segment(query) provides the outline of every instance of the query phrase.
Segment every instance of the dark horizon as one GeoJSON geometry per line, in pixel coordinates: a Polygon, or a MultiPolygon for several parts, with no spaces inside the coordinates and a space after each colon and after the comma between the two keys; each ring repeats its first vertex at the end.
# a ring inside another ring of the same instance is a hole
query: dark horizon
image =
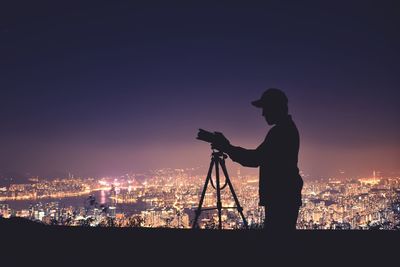
{"type": "Polygon", "coordinates": [[[399,75],[400,47],[398,6],[395,1],[346,1],[342,3],[298,3],[286,4],[279,1],[268,1],[262,5],[243,6],[233,5],[184,4],[179,6],[124,3],[112,4],[103,0],[92,4],[29,3],[6,3],[0,12],[0,57],[2,61],[0,107],[0,175],[11,172],[44,176],[56,172],[99,176],[118,175],[128,171],[145,171],[149,169],[194,167],[209,164],[209,145],[195,139],[198,128],[221,131],[236,145],[254,148],[263,140],[268,129],[260,111],[250,105],[266,88],[276,87],[285,91],[289,98],[289,111],[299,128],[301,140],[299,168],[315,177],[330,177],[343,170],[350,176],[371,174],[373,170],[400,172],[399,75]]]}

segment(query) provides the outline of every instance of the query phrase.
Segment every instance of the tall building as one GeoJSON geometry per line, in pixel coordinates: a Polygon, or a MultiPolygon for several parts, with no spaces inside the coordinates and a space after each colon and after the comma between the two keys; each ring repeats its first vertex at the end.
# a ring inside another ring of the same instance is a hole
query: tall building
{"type": "Polygon", "coordinates": [[[111,218],[115,218],[116,216],[116,207],[114,206],[110,206],[109,209],[109,215],[111,218]]]}
{"type": "Polygon", "coordinates": [[[115,218],[116,214],[116,210],[117,198],[116,190],[114,185],[113,184],[110,193],[110,200],[109,215],[110,217],[115,218]]]}

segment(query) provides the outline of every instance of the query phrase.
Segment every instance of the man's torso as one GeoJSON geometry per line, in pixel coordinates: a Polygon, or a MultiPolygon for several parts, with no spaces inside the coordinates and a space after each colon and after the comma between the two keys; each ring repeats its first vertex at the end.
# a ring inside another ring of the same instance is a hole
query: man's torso
{"type": "Polygon", "coordinates": [[[301,205],[301,191],[303,184],[297,165],[298,161],[299,143],[299,134],[296,126],[289,115],[286,120],[274,126],[268,133],[264,141],[260,147],[261,152],[260,173],[260,205],[272,205],[276,203],[292,205],[301,205]]]}

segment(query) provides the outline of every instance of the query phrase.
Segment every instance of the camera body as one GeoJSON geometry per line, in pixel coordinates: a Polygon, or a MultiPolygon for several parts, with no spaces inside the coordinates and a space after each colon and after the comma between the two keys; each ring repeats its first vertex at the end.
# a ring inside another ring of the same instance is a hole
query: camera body
{"type": "MultiPolygon", "coordinates": [[[[211,145],[213,151],[217,149],[218,153],[222,153],[228,149],[230,145],[230,143],[221,132],[209,132],[205,130],[201,129],[199,129],[197,139],[203,141],[213,144],[211,145]]],[[[225,159],[227,156],[223,154],[218,154],[218,156],[224,156],[225,159]]]]}
{"type": "Polygon", "coordinates": [[[207,131],[203,129],[199,129],[198,136],[197,134],[197,139],[203,141],[210,143],[215,143],[218,139],[217,134],[212,132],[207,131]]]}

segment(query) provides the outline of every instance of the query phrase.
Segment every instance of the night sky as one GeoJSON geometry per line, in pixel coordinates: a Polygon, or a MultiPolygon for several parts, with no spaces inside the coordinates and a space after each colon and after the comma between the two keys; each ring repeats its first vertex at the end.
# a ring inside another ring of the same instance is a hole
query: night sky
{"type": "Polygon", "coordinates": [[[250,105],[251,101],[259,98],[264,90],[270,87],[282,88],[289,96],[289,110],[300,131],[301,139],[299,167],[313,177],[336,176],[341,169],[354,176],[371,174],[374,169],[388,173],[400,170],[400,85],[400,10],[394,1],[316,1],[309,4],[299,0],[287,5],[284,1],[264,1],[263,5],[204,4],[200,1],[192,1],[198,4],[142,4],[114,1],[97,1],[90,4],[75,4],[69,1],[35,2],[10,1],[2,4],[0,15],[0,175],[15,172],[42,176],[71,172],[81,175],[118,175],[128,171],[142,171],[162,167],[183,168],[209,164],[210,145],[195,139],[198,128],[222,131],[234,145],[255,148],[264,138],[269,128],[259,110],[250,105]]]}

